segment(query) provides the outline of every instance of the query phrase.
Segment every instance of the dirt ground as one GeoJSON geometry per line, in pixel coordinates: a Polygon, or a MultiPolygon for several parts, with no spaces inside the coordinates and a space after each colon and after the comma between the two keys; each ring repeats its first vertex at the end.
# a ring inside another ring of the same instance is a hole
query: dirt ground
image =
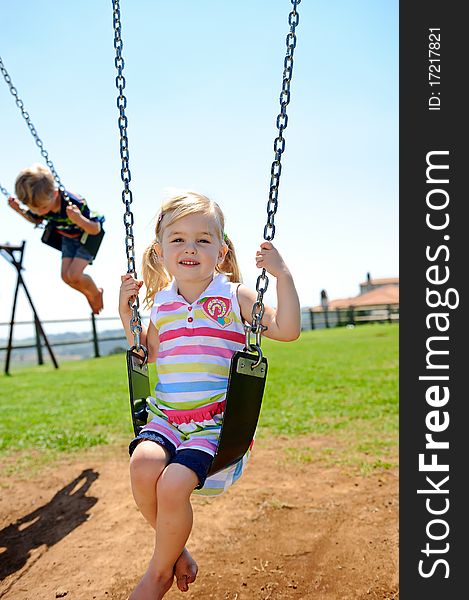
{"type": "MultiPolygon", "coordinates": [[[[397,471],[381,471],[365,477],[319,463],[286,462],[284,449],[292,445],[291,440],[276,440],[275,450],[262,440],[256,443],[249,466],[240,481],[227,493],[216,499],[194,498],[194,528],[187,547],[199,563],[199,576],[185,595],[174,586],[164,599],[264,600],[289,599],[342,600],[398,599],[398,478],[397,471]]],[[[94,449],[83,458],[64,461],[42,471],[40,477],[16,480],[0,479],[0,599],[5,600],[48,600],[58,598],[69,600],[126,600],[130,591],[144,572],[153,544],[152,532],[138,512],[131,496],[126,448],[94,449]]]]}

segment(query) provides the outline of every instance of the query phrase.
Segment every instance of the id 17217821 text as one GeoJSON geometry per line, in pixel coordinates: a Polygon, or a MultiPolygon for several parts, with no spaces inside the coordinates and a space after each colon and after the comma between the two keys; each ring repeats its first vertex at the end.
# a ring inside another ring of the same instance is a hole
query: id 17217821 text
{"type": "Polygon", "coordinates": [[[441,46],[441,33],[440,28],[429,28],[428,33],[428,81],[431,91],[428,101],[428,110],[441,110],[441,95],[440,91],[441,79],[441,56],[440,52],[441,46]]]}

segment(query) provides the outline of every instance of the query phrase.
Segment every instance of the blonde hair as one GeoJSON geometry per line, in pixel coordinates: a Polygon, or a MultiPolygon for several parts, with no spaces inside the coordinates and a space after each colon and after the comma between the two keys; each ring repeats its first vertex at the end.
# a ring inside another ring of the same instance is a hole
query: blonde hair
{"type": "Polygon", "coordinates": [[[155,243],[161,243],[164,229],[184,217],[195,214],[202,214],[213,218],[216,225],[216,229],[219,242],[226,245],[228,249],[223,262],[215,267],[216,272],[225,274],[231,282],[241,282],[242,280],[233,244],[224,231],[225,222],[224,217],[219,205],[205,196],[192,191],[186,191],[168,198],[162,205],[156,221],[155,238],[144,252],[142,262],[142,271],[146,289],[144,303],[146,307],[151,308],[153,304],[155,294],[169,284],[172,279],[163,264],[155,248],[155,243]]]}
{"type": "Polygon", "coordinates": [[[33,164],[32,166],[22,170],[17,177],[15,183],[15,193],[18,199],[26,205],[32,208],[36,208],[40,207],[51,200],[56,189],[54,178],[50,170],[41,164],[33,164]]]}

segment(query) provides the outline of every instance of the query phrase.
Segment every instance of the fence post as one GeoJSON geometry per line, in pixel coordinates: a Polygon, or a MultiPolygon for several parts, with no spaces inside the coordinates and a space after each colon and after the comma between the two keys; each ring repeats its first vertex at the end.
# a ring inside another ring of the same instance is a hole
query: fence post
{"type": "Polygon", "coordinates": [[[91,313],[92,330],[93,340],[95,358],[96,358],[100,357],[99,346],[96,326],[96,322],[94,313],[91,313]]]}
{"type": "Polygon", "coordinates": [[[324,312],[325,324],[326,328],[330,328],[328,316],[329,312],[327,307],[322,311],[324,312]]]}
{"type": "Polygon", "coordinates": [[[337,327],[341,326],[341,312],[339,308],[336,309],[337,323],[337,327]]]}
{"type": "Polygon", "coordinates": [[[313,310],[311,308],[310,310],[310,319],[311,329],[313,330],[315,329],[314,314],[313,310]]]}
{"type": "Polygon", "coordinates": [[[348,320],[348,324],[350,324],[355,325],[354,314],[354,308],[355,307],[351,306],[349,308],[348,320]]]}
{"type": "Polygon", "coordinates": [[[388,311],[388,322],[391,323],[392,323],[392,312],[390,303],[387,307],[388,311]]]}
{"type": "Polygon", "coordinates": [[[40,332],[37,318],[35,316],[34,324],[35,328],[36,346],[37,351],[38,365],[43,365],[44,363],[41,343],[40,332]]]}

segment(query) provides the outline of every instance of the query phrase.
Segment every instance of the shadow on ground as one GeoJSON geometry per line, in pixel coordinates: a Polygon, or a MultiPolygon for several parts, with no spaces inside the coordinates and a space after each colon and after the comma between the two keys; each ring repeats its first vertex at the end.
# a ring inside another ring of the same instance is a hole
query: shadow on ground
{"type": "Polygon", "coordinates": [[[43,545],[50,547],[57,543],[89,518],[89,510],[97,503],[97,498],[85,495],[99,476],[99,473],[91,469],[86,469],[77,477],[55,494],[53,498],[48,503],[9,525],[0,531],[0,546],[6,549],[1,553],[0,570],[0,579],[3,579],[21,569],[27,562],[32,550],[43,545]]]}

